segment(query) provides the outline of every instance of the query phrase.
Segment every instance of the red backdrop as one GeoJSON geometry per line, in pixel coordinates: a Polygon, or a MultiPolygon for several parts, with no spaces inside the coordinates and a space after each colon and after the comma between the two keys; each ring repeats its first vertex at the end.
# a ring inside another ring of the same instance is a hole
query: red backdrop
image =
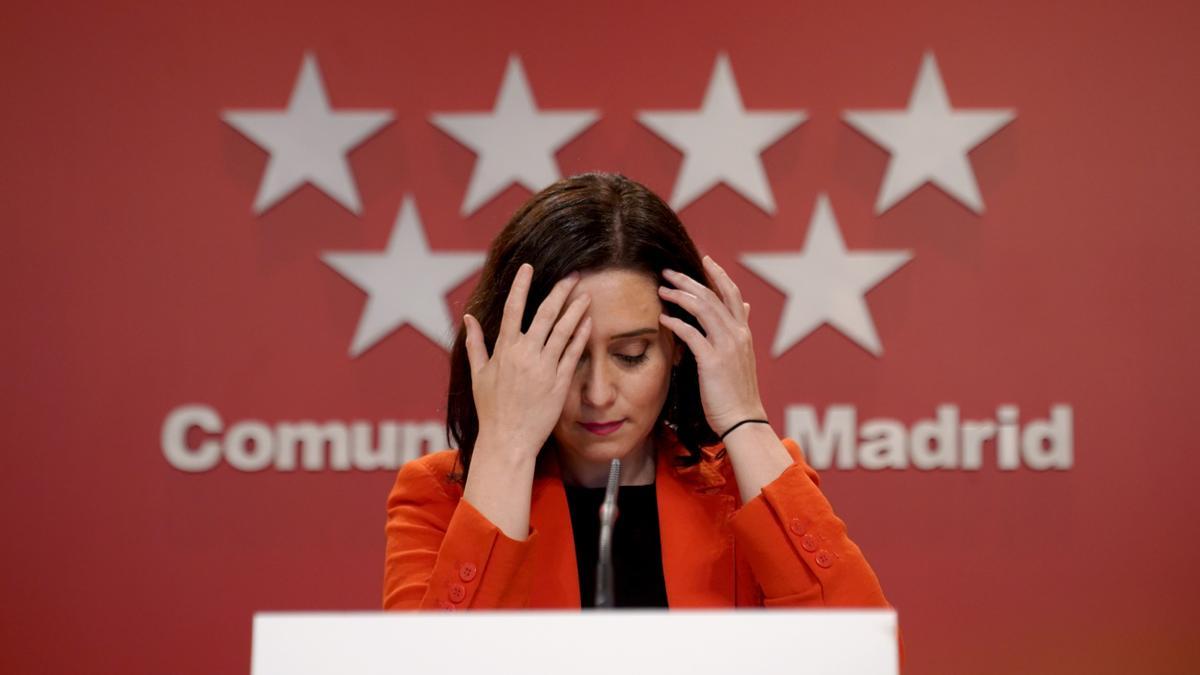
{"type": "MultiPolygon", "coordinates": [[[[445,350],[407,325],[354,359],[347,354],[367,296],[317,257],[324,252],[383,250],[405,194],[415,197],[431,249],[481,251],[529,191],[514,185],[467,217],[459,212],[477,155],[428,120],[436,112],[491,111],[509,54],[519,54],[541,109],[596,109],[601,119],[557,152],[559,171],[618,170],[668,196],[680,171],[681,153],[635,119],[638,111],[699,108],[717,53],[727,53],[747,110],[804,109],[810,118],[760,154],[778,210],[770,214],[723,184],[680,211],[699,246],[725,264],[750,300],[764,395],[773,420],[795,406],[852,405],[859,419],[892,418],[909,428],[951,403],[966,417],[995,420],[998,405],[1017,405],[1024,423],[1070,405],[1073,458],[1066,468],[1000,470],[987,450],[980,470],[824,470],[823,486],[899,610],[912,673],[1183,672],[1198,669],[1195,443],[1197,356],[1200,133],[1196,120],[1200,14],[1193,3],[737,3],[736,7],[612,2],[582,8],[574,3],[252,3],[8,3],[0,10],[3,154],[4,402],[6,438],[0,496],[5,534],[0,669],[6,672],[205,673],[248,671],[251,615],[257,610],[364,609],[379,606],[385,497],[393,471],[238,471],[223,461],[207,472],[181,472],[164,457],[160,435],[170,413],[187,404],[207,404],[225,422],[440,420],[446,379],[445,350]],[[1011,108],[1017,116],[968,155],[986,207],[979,215],[928,184],[879,215],[874,207],[890,154],[841,120],[845,110],[905,108],[925,50],[933,50],[954,108],[1011,108]],[[270,156],[220,118],[223,110],[285,108],[305,51],[315,54],[334,109],[388,109],[396,118],[348,155],[363,210],[358,216],[309,184],[257,216],[251,207],[270,156]],[[745,253],[800,250],[819,193],[828,194],[849,250],[908,250],[914,257],[865,296],[884,350],[878,358],[827,324],[775,358],[769,353],[787,297],[737,260],[745,253]]],[[[473,276],[445,297],[454,317],[477,277],[473,276]]]]}

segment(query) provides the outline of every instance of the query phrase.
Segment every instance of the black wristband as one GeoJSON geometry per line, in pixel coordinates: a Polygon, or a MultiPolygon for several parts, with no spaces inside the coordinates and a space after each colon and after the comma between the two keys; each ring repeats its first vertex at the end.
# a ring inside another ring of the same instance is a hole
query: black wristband
{"type": "Polygon", "coordinates": [[[719,437],[722,442],[726,436],[743,424],[752,423],[756,423],[769,424],[769,421],[765,419],[748,419],[738,422],[726,431],[719,437]]]}

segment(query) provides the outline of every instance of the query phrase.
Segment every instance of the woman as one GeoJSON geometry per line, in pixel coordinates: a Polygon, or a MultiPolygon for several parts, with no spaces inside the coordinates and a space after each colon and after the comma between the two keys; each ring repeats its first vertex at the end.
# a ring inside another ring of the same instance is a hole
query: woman
{"type": "Polygon", "coordinates": [[[726,272],[708,257],[702,259],[673,211],[648,189],[619,175],[589,174],[561,180],[527,201],[494,241],[452,351],[447,427],[458,449],[430,454],[402,467],[388,501],[387,546],[383,603],[386,609],[579,608],[593,603],[597,509],[612,458],[622,459],[619,513],[613,547],[616,606],[694,607],[771,606],[888,606],[877,578],[818,488],[818,478],[791,439],[780,440],[767,419],[758,391],[747,304],[726,272]]]}

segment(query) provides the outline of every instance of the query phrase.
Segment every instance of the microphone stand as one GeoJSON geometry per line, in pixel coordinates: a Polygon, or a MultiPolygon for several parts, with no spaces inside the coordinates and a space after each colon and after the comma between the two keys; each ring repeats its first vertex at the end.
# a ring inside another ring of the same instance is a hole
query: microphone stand
{"type": "Polygon", "coordinates": [[[595,608],[615,608],[615,595],[613,577],[612,546],[613,531],[618,514],[617,503],[620,473],[620,459],[612,459],[605,497],[599,511],[600,522],[599,541],[599,553],[597,563],[595,602],[595,608]]]}

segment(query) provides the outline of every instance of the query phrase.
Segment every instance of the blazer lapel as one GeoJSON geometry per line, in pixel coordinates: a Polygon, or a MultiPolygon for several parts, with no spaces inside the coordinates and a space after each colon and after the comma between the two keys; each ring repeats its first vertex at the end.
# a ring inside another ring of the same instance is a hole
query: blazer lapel
{"type": "Polygon", "coordinates": [[[677,442],[659,449],[656,470],[657,494],[663,569],[669,605],[673,608],[733,606],[735,598],[735,571],[732,534],[725,524],[737,501],[723,490],[726,480],[709,461],[688,467],[678,467],[673,459],[684,450],[677,442]]]}
{"type": "Polygon", "coordinates": [[[530,520],[532,528],[538,532],[538,539],[532,560],[535,567],[530,598],[530,608],[581,608],[580,593],[573,535],[569,509],[558,463],[551,452],[547,455],[535,476],[531,498],[530,520]]]}

